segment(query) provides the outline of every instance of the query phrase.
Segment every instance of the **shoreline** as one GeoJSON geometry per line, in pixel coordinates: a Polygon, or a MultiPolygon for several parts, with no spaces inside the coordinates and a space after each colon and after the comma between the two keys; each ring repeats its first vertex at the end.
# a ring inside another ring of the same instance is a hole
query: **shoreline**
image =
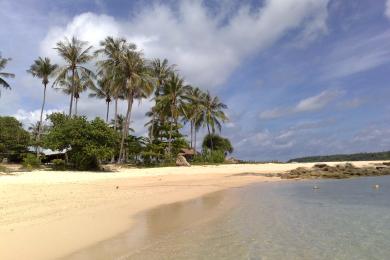
{"type": "MultiPolygon", "coordinates": [[[[212,166],[194,166],[187,168],[170,167],[143,169],[134,169],[122,168],[117,172],[67,172],[37,171],[11,176],[0,176],[0,244],[0,259],[51,259],[65,256],[82,249],[113,237],[131,228],[134,223],[136,214],[162,205],[194,199],[205,195],[214,192],[260,182],[281,181],[280,178],[250,175],[244,173],[253,173],[266,174],[283,172],[300,167],[311,167],[315,163],[270,164],[239,164],[212,166]]],[[[359,167],[366,165],[373,162],[352,162],[359,167]]]]}

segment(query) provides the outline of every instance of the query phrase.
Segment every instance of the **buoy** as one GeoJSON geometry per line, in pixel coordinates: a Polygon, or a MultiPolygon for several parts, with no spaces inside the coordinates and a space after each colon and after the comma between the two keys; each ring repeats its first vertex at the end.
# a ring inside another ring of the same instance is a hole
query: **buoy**
{"type": "Polygon", "coordinates": [[[313,189],[319,189],[319,188],[316,184],[315,186],[314,184],[313,189]]]}
{"type": "Polygon", "coordinates": [[[376,189],[379,189],[380,188],[379,184],[378,184],[374,185],[375,190],[376,189]]]}

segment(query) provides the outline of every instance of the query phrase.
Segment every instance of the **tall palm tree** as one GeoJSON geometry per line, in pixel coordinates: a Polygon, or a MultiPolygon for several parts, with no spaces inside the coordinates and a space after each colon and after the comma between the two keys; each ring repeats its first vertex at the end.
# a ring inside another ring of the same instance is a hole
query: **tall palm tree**
{"type": "MultiPolygon", "coordinates": [[[[102,55],[103,59],[97,62],[97,65],[99,69],[98,73],[103,77],[107,78],[110,82],[110,93],[114,99],[115,107],[114,116],[114,120],[118,120],[118,100],[123,98],[123,87],[125,84],[125,80],[121,72],[120,67],[121,58],[127,45],[126,39],[122,38],[114,38],[110,36],[101,41],[100,44],[101,48],[94,53],[97,55],[102,55]]],[[[115,121],[114,128],[115,130],[117,125],[115,121]]]]}
{"type": "MultiPolygon", "coordinates": [[[[157,99],[160,94],[161,94],[164,85],[172,73],[174,73],[176,65],[169,65],[169,63],[167,59],[162,60],[158,59],[154,59],[151,63],[151,72],[153,76],[156,80],[155,97],[155,106],[151,108],[150,114],[148,115],[152,117],[150,124],[150,138],[153,142],[155,126],[158,124],[157,116],[158,118],[157,103],[157,99]]],[[[164,118],[160,114],[160,119],[164,118]]]]}
{"type": "Polygon", "coordinates": [[[70,89],[69,93],[71,97],[70,99],[69,116],[73,115],[72,114],[73,100],[78,93],[76,89],[76,73],[79,78],[94,78],[94,74],[92,71],[85,67],[85,64],[92,60],[94,56],[89,53],[92,47],[87,45],[89,44],[74,37],[69,41],[66,37],[64,41],[58,41],[56,49],[59,55],[63,58],[67,65],[60,67],[58,72],[58,76],[54,84],[58,84],[62,80],[70,78],[70,89]]]}
{"type": "Polygon", "coordinates": [[[203,123],[202,120],[202,113],[203,109],[202,98],[204,97],[205,93],[200,90],[199,88],[190,86],[186,94],[187,103],[185,109],[186,107],[186,115],[185,120],[190,122],[191,148],[192,148],[196,150],[196,141],[197,133],[203,123]]]}
{"type": "Polygon", "coordinates": [[[122,76],[121,78],[125,80],[123,88],[123,92],[125,97],[127,101],[127,110],[125,118],[125,129],[122,134],[118,162],[124,162],[126,158],[124,150],[124,143],[129,131],[131,113],[133,104],[135,99],[142,100],[140,99],[146,98],[152,94],[155,84],[153,79],[150,74],[150,69],[147,65],[142,52],[136,50],[136,46],[133,44],[127,44],[120,58],[120,61],[118,65],[118,71],[122,76]]]}
{"type": "MultiPolygon", "coordinates": [[[[213,98],[207,90],[207,94],[203,95],[202,102],[201,100],[203,106],[202,117],[203,125],[207,125],[208,134],[215,133],[215,132],[216,127],[220,133],[222,126],[221,122],[226,122],[228,121],[228,117],[226,115],[223,110],[227,109],[227,105],[221,102],[217,96],[214,97],[213,98]]],[[[213,149],[212,139],[211,141],[211,148],[213,149]]]]}
{"type": "Polygon", "coordinates": [[[91,87],[92,94],[91,92],[88,97],[95,97],[101,99],[105,99],[106,105],[107,105],[106,112],[106,123],[108,123],[108,119],[109,115],[110,105],[112,94],[112,86],[109,78],[107,77],[103,77],[97,81],[97,86],[95,86],[91,87]]]}
{"type": "Polygon", "coordinates": [[[170,127],[169,134],[168,147],[169,155],[171,156],[171,150],[173,124],[177,125],[179,116],[185,114],[185,101],[187,93],[189,86],[184,84],[184,79],[178,75],[173,72],[170,77],[163,87],[162,94],[158,96],[157,100],[162,111],[167,111],[170,118],[170,127]]]}
{"type": "MultiPolygon", "coordinates": [[[[14,78],[15,76],[15,75],[11,73],[3,72],[3,70],[6,66],[9,61],[11,61],[11,59],[9,58],[2,58],[1,52],[0,54],[0,86],[5,88],[6,89],[11,89],[10,85],[9,84],[4,78],[14,78]]],[[[1,95],[1,90],[0,93],[1,95]]]]}
{"type": "Polygon", "coordinates": [[[43,92],[43,99],[42,103],[40,116],[40,120],[38,124],[38,131],[36,137],[36,141],[39,142],[41,133],[41,129],[43,117],[43,112],[45,104],[46,98],[46,93],[47,85],[49,82],[49,77],[51,77],[58,66],[56,64],[52,64],[49,58],[45,57],[46,58],[39,57],[38,59],[34,61],[34,62],[27,71],[29,73],[34,77],[41,78],[44,89],[43,92]]]}
{"type": "Polygon", "coordinates": [[[73,78],[69,76],[67,78],[61,79],[57,84],[60,86],[57,88],[62,89],[62,90],[65,94],[70,95],[73,93],[75,101],[75,108],[74,115],[76,115],[77,117],[78,111],[78,101],[80,97],[80,94],[90,88],[92,88],[91,89],[95,87],[95,85],[92,79],[88,75],[84,74],[80,76],[78,72],[76,71],[73,78]]]}

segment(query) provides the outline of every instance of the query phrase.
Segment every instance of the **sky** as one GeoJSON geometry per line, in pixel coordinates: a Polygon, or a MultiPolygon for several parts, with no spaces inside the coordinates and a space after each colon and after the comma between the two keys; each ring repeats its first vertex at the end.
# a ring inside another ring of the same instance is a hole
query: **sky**
{"type": "MultiPolygon", "coordinates": [[[[58,41],[75,36],[96,47],[105,36],[123,37],[136,44],[147,58],[166,58],[175,65],[188,83],[219,96],[229,107],[227,111],[230,121],[224,125],[221,134],[231,140],[235,150],[233,156],[243,159],[260,161],[273,160],[286,160],[301,156],[390,150],[390,0],[223,0],[196,1],[178,0],[155,1],[95,0],[0,0],[0,51],[3,57],[13,58],[5,71],[15,73],[17,77],[9,80],[12,90],[1,90],[0,105],[0,115],[13,115],[27,127],[39,119],[43,88],[40,81],[25,72],[37,57],[49,57],[57,64],[64,64],[53,49],[58,41]]],[[[82,93],[79,103],[78,112],[92,118],[97,116],[105,118],[105,101],[88,98],[88,93],[82,93]]],[[[70,98],[55,90],[49,88],[45,112],[67,111],[70,98]]],[[[145,112],[151,108],[151,101],[145,100],[135,106],[132,118],[132,126],[139,135],[145,134],[145,112]]],[[[120,108],[123,114],[126,108],[121,103],[120,108]]]]}

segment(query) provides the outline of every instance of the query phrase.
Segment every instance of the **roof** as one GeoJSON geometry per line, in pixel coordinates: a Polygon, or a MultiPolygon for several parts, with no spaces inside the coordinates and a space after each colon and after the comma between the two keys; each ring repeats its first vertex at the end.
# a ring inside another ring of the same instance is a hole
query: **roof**
{"type": "MultiPolygon", "coordinates": [[[[67,149],[59,150],[43,149],[45,148],[39,147],[38,146],[38,151],[39,153],[44,155],[47,156],[59,154],[65,154],[67,151],[67,149]]],[[[28,147],[28,151],[32,152],[36,152],[36,147],[30,146],[28,147]]]]}

